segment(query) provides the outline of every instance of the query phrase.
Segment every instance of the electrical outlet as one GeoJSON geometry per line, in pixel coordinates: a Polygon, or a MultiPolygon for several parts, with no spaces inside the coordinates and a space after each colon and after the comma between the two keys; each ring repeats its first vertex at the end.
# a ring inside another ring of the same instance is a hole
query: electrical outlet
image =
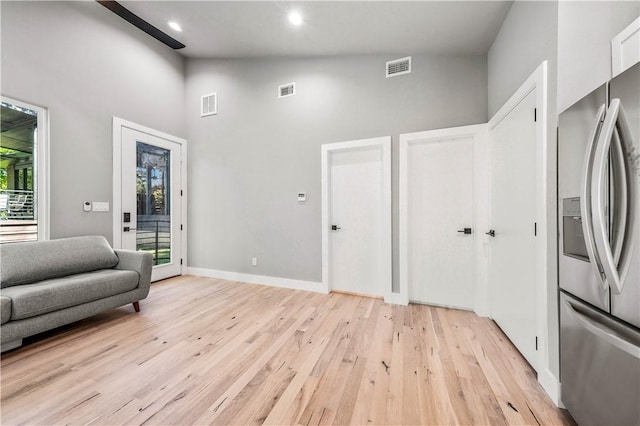
{"type": "Polygon", "coordinates": [[[257,266],[257,257],[252,257],[252,266],[257,266]]]}

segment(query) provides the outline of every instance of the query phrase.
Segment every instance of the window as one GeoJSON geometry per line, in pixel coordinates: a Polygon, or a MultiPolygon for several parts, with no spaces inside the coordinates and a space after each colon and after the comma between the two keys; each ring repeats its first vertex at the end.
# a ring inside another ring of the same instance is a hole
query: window
{"type": "Polygon", "coordinates": [[[45,109],[7,98],[2,96],[0,132],[0,243],[48,239],[48,148],[47,142],[48,130],[47,112],[45,109]]]}
{"type": "Polygon", "coordinates": [[[170,207],[171,193],[170,176],[171,152],[167,149],[143,143],[138,141],[136,145],[136,154],[137,158],[136,167],[137,217],[136,249],[150,252],[153,256],[153,266],[171,262],[171,211],[170,207]]]}

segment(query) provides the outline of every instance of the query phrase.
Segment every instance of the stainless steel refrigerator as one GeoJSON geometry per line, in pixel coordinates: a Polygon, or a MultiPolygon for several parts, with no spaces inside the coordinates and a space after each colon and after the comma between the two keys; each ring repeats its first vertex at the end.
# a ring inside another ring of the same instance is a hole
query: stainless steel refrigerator
{"type": "Polygon", "coordinates": [[[560,352],[561,399],[579,425],[640,425],[640,99],[640,64],[636,64],[560,114],[558,136],[559,276],[560,352]]]}

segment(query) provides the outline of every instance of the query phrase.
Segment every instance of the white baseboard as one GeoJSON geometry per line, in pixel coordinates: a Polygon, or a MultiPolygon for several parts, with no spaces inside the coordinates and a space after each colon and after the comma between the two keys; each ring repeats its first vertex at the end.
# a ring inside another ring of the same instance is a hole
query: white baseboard
{"type": "Polygon", "coordinates": [[[480,303],[476,303],[474,306],[473,311],[474,312],[480,317],[489,318],[491,318],[491,313],[487,306],[484,306],[486,305],[480,303]]]}
{"type": "Polygon", "coordinates": [[[393,304],[406,306],[408,305],[408,301],[399,293],[390,293],[384,296],[384,302],[388,304],[393,304]]]}
{"type": "Polygon", "coordinates": [[[564,408],[564,407],[561,401],[560,392],[560,383],[558,380],[548,369],[545,368],[538,372],[538,381],[556,406],[560,408],[564,408]]]}
{"type": "Polygon", "coordinates": [[[327,292],[324,288],[321,282],[315,282],[276,277],[248,274],[235,272],[215,270],[203,268],[187,267],[187,273],[192,275],[249,283],[298,290],[308,291],[326,294],[327,292]]]}

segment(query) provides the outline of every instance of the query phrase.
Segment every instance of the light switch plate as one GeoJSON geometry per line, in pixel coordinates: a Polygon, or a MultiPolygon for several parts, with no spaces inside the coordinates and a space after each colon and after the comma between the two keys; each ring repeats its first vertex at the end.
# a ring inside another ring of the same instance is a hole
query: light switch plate
{"type": "Polygon", "coordinates": [[[92,204],[93,208],[91,209],[95,212],[108,212],[109,210],[109,202],[100,202],[94,201],[92,204]]]}
{"type": "Polygon", "coordinates": [[[299,192],[298,195],[298,199],[297,197],[298,202],[305,202],[306,200],[306,192],[299,192]]]}

